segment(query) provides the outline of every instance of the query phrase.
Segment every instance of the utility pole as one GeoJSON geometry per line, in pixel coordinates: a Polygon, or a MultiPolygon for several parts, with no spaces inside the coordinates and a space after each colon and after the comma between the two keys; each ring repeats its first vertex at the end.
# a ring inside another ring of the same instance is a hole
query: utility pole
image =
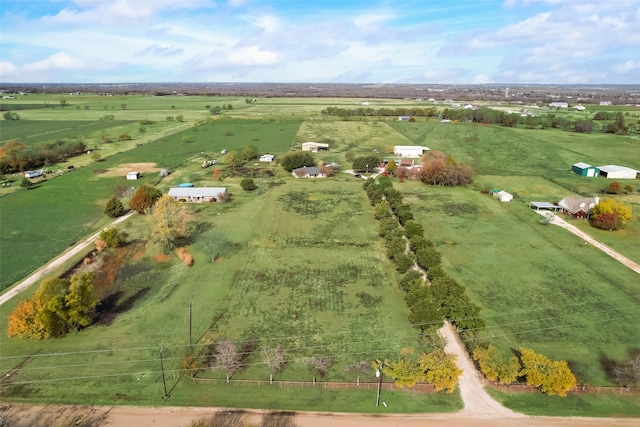
{"type": "Polygon", "coordinates": [[[167,388],[166,383],[164,370],[163,363],[162,348],[160,348],[160,359],[161,367],[162,377],[164,388],[165,397],[168,397],[167,388]]]}
{"type": "Polygon", "coordinates": [[[189,305],[189,330],[190,346],[191,351],[193,347],[192,338],[192,303],[190,300],[189,305]]]}
{"type": "Polygon", "coordinates": [[[378,370],[376,371],[376,375],[378,378],[377,396],[376,399],[376,407],[379,407],[380,398],[381,392],[381,388],[383,373],[382,374],[383,365],[384,361],[381,361],[378,370]]]}

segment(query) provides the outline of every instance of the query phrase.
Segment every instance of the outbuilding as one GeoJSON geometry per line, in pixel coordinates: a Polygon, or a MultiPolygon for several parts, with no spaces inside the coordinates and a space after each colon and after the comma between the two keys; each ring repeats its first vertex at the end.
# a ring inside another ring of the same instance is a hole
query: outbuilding
{"type": "Polygon", "coordinates": [[[310,142],[306,142],[302,144],[302,151],[318,152],[319,151],[328,151],[329,149],[329,144],[325,143],[310,142]]]}
{"type": "Polygon", "coordinates": [[[262,162],[271,162],[274,160],[275,156],[270,154],[264,154],[259,157],[259,161],[262,162]]]}
{"type": "Polygon", "coordinates": [[[140,178],[140,172],[134,171],[127,173],[126,178],[128,180],[136,180],[140,178]]]}
{"type": "Polygon", "coordinates": [[[213,202],[218,201],[225,196],[227,192],[227,188],[205,187],[181,187],[174,187],[169,189],[168,195],[177,201],[192,203],[213,202]]]}
{"type": "Polygon", "coordinates": [[[418,158],[422,156],[426,151],[429,151],[429,148],[424,146],[394,146],[394,155],[401,157],[414,158],[418,158]]]}
{"type": "Polygon", "coordinates": [[[41,171],[27,171],[23,173],[25,177],[26,178],[30,179],[39,177],[43,175],[41,171]]]}
{"type": "Polygon", "coordinates": [[[597,177],[600,173],[600,169],[591,165],[581,162],[579,162],[572,165],[572,171],[577,174],[581,176],[590,177],[597,177]]]}
{"type": "Polygon", "coordinates": [[[600,175],[609,179],[637,179],[638,171],[634,169],[622,166],[614,165],[599,166],[600,175]]]}
{"type": "Polygon", "coordinates": [[[511,202],[513,198],[513,195],[505,191],[501,190],[493,193],[493,196],[502,202],[511,202]]]}

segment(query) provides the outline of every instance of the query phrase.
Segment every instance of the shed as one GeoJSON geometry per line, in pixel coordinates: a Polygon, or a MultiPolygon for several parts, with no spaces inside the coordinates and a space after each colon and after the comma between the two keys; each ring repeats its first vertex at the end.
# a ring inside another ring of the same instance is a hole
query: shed
{"type": "Polygon", "coordinates": [[[127,173],[126,178],[128,180],[136,180],[140,178],[140,172],[134,171],[127,173]]]}
{"type": "Polygon", "coordinates": [[[493,196],[502,202],[511,202],[513,198],[513,195],[505,191],[501,190],[502,191],[495,192],[494,191],[493,196]]]}
{"type": "Polygon", "coordinates": [[[572,171],[577,174],[581,176],[590,177],[597,177],[600,173],[600,169],[591,165],[581,162],[579,162],[572,165],[572,171]]]}
{"type": "Polygon", "coordinates": [[[329,150],[329,144],[325,143],[310,142],[306,142],[302,144],[302,151],[307,151],[316,152],[320,151],[329,150]]]}
{"type": "Polygon", "coordinates": [[[609,179],[637,179],[638,171],[634,169],[622,166],[614,165],[608,165],[599,167],[600,175],[609,179]]]}
{"type": "Polygon", "coordinates": [[[24,174],[25,178],[29,178],[30,179],[39,177],[43,175],[41,171],[25,171],[24,174]]]}
{"type": "Polygon", "coordinates": [[[268,154],[264,154],[259,157],[259,161],[262,162],[271,162],[274,160],[275,156],[275,155],[268,154]]]}
{"type": "Polygon", "coordinates": [[[399,116],[398,120],[401,121],[408,121],[410,120],[410,116],[402,115],[400,116],[399,116]]]}
{"type": "Polygon", "coordinates": [[[394,153],[396,156],[412,158],[418,158],[422,156],[426,151],[429,151],[429,148],[424,146],[394,146],[394,153]]]}

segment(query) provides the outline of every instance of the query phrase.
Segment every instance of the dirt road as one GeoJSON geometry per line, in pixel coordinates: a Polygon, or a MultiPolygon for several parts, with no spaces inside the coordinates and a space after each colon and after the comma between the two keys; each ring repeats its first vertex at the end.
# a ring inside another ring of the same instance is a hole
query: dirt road
{"type": "Polygon", "coordinates": [[[462,400],[464,404],[464,408],[460,415],[476,418],[500,418],[504,419],[515,418],[521,418],[525,417],[504,407],[488,395],[484,388],[483,381],[477,372],[469,356],[460,342],[454,328],[449,322],[445,322],[445,325],[440,329],[440,333],[447,341],[445,348],[446,353],[457,355],[457,365],[463,372],[459,379],[459,387],[462,400]]]}
{"type": "Polygon", "coordinates": [[[551,224],[559,226],[569,231],[595,247],[610,256],[623,264],[637,273],[640,274],[640,264],[636,263],[605,244],[600,242],[578,228],[570,224],[558,216],[554,216],[551,221],[551,224]]]}
{"type": "MultiPolygon", "coordinates": [[[[96,240],[102,230],[101,230],[86,238],[71,248],[37,270],[21,282],[0,296],[0,306],[23,291],[54,269],[58,267],[75,255],[84,250],[96,240]]],[[[124,221],[133,215],[136,212],[132,211],[127,214],[113,221],[109,226],[115,225],[124,221]]]]}

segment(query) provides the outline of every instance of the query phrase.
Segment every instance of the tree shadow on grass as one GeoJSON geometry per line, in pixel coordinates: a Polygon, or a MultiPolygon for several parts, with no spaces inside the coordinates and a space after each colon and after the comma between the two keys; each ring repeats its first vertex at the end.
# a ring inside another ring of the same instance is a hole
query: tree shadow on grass
{"type": "Polygon", "coordinates": [[[137,291],[136,293],[121,301],[120,300],[125,295],[124,291],[119,291],[112,294],[103,299],[98,306],[95,325],[99,325],[108,326],[112,324],[119,315],[131,309],[137,301],[144,297],[149,292],[152,287],[146,287],[137,291]]]}

